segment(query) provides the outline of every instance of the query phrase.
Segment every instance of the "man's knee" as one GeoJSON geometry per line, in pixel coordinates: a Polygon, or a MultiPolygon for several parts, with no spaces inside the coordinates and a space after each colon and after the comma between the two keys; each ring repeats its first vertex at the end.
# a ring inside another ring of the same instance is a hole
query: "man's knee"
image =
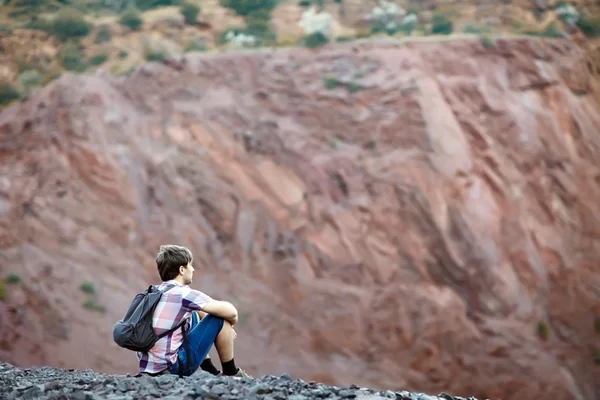
{"type": "Polygon", "coordinates": [[[202,322],[205,324],[209,324],[214,325],[212,324],[219,326],[218,332],[221,332],[225,330],[230,330],[231,328],[231,324],[226,320],[220,317],[212,315],[213,314],[207,314],[203,317],[202,322]]]}

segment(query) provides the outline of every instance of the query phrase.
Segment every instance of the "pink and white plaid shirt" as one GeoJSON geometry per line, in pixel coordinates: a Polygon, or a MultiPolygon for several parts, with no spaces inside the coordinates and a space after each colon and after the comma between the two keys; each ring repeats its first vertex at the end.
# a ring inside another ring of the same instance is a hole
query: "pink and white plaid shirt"
{"type": "MultiPolygon", "coordinates": [[[[196,310],[202,310],[213,298],[200,291],[193,289],[174,280],[162,282],[157,288],[161,290],[170,285],[177,285],[164,293],[156,307],[153,317],[153,326],[156,334],[158,335],[176,326],[186,319],[185,325],[189,332],[192,312],[196,310]]],[[[178,351],[183,342],[183,336],[180,328],[158,340],[152,349],[147,353],[137,352],[140,372],[157,373],[166,369],[176,362],[178,351]]]]}

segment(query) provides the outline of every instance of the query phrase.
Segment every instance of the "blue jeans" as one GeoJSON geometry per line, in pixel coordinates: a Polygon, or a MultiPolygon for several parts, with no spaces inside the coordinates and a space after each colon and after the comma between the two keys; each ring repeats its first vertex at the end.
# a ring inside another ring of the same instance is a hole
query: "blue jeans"
{"type": "Polygon", "coordinates": [[[193,311],[190,329],[187,333],[187,340],[190,353],[190,366],[188,369],[188,362],[184,344],[179,348],[177,360],[169,369],[170,374],[178,374],[180,366],[182,367],[184,376],[190,376],[198,369],[210,350],[218,334],[221,330],[225,320],[207,313],[199,322],[198,319],[198,314],[193,311]]]}

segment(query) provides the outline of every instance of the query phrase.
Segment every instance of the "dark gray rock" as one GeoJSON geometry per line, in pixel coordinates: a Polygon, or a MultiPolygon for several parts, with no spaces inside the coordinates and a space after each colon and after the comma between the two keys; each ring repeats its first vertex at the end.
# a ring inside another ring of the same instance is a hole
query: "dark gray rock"
{"type": "Polygon", "coordinates": [[[451,396],[445,393],[435,396],[409,392],[377,391],[353,385],[349,387],[335,387],[316,382],[306,382],[300,379],[294,379],[286,373],[280,376],[266,375],[258,379],[251,378],[217,377],[200,370],[189,377],[180,378],[175,375],[161,375],[156,377],[100,374],[89,370],[63,370],[49,367],[24,369],[0,362],[0,400],[34,399],[47,400],[114,400],[193,399],[236,400],[249,399],[272,400],[310,400],[317,399],[338,400],[353,399],[374,400],[385,399],[408,400],[478,400],[473,398],[467,399],[451,396]]]}

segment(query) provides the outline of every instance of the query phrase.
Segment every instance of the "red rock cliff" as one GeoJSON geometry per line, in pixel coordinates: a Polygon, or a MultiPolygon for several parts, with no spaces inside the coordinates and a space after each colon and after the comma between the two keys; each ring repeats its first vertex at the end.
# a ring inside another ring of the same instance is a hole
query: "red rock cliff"
{"type": "Polygon", "coordinates": [[[241,312],[236,360],[254,375],[288,373],[301,378],[343,385],[354,383],[379,388],[397,388],[505,399],[597,399],[600,388],[594,354],[600,343],[593,321],[600,315],[600,165],[600,111],[595,86],[584,53],[567,41],[498,40],[492,49],[476,41],[342,44],[316,51],[303,49],[216,54],[194,54],[163,64],[149,64],[122,78],[66,76],[0,114],[0,273],[17,272],[22,282],[4,285],[7,299],[0,303],[0,359],[21,365],[44,364],[112,372],[135,372],[135,356],[112,343],[111,327],[124,312],[132,295],[158,280],[153,259],[160,243],[188,244],[195,253],[198,275],[192,286],[237,305],[241,312]],[[94,284],[93,295],[79,289],[86,281],[94,284]],[[105,307],[105,313],[94,311],[94,304],[105,307]]]}

